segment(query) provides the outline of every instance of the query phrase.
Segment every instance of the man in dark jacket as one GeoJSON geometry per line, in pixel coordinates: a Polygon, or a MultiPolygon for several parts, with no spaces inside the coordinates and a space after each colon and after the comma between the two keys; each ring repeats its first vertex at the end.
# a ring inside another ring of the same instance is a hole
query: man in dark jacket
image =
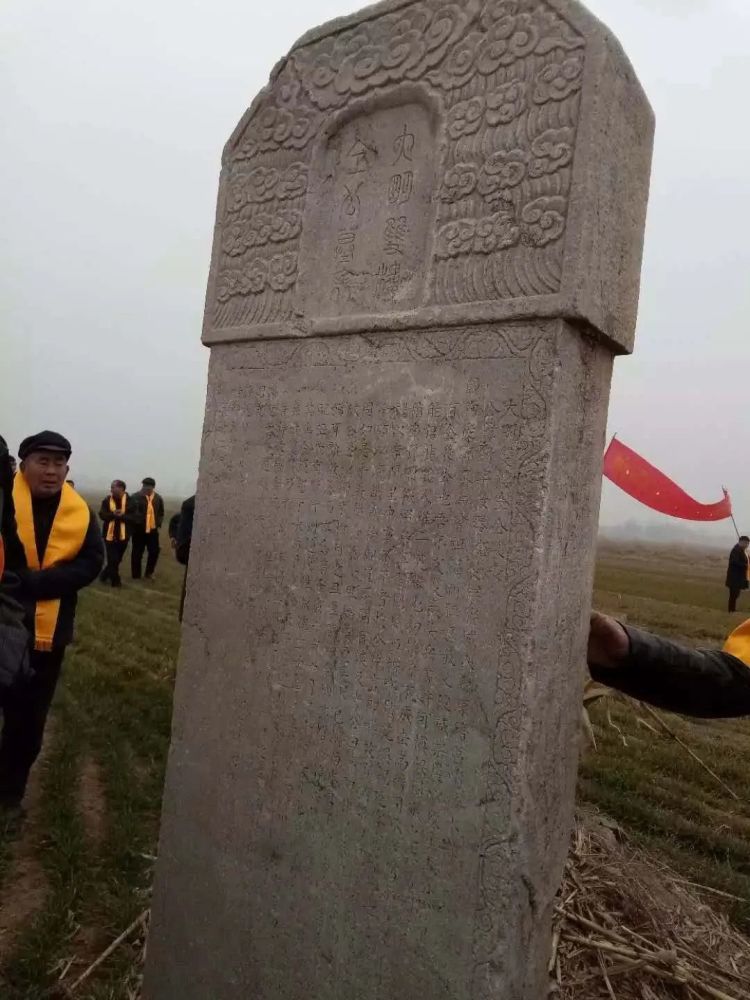
{"type": "Polygon", "coordinates": [[[168,525],[168,535],[172,549],[176,550],[180,518],[180,512],[178,511],[171,516],[168,525]]]}
{"type": "Polygon", "coordinates": [[[50,430],[25,439],[19,448],[20,469],[15,478],[13,488],[16,528],[21,544],[14,560],[8,559],[8,568],[19,578],[17,596],[25,610],[25,619],[32,645],[30,656],[32,677],[2,694],[3,729],[0,741],[0,804],[6,808],[19,806],[25,791],[29,772],[41,748],[46,719],[60,673],[67,645],[72,641],[78,591],[95,580],[103,565],[103,546],[95,516],[80,496],[65,483],[71,446],[63,436],[50,430]]]}
{"type": "Polygon", "coordinates": [[[102,582],[110,582],[113,588],[120,588],[122,584],[119,572],[119,567],[128,545],[130,534],[128,498],[125,481],[115,479],[111,484],[110,494],[102,500],[99,516],[103,523],[102,531],[108,560],[100,577],[102,582]]]}
{"type": "MultiPolygon", "coordinates": [[[[0,435],[0,492],[2,492],[2,513],[0,517],[0,542],[4,547],[4,559],[9,565],[16,564],[22,559],[22,548],[16,529],[12,494],[14,477],[16,472],[15,459],[9,454],[5,439],[0,435]]],[[[0,570],[0,581],[3,574],[0,570]]]]}
{"type": "Polygon", "coordinates": [[[0,698],[4,691],[29,676],[29,637],[24,621],[24,609],[16,600],[17,580],[13,574],[5,571],[6,553],[11,564],[18,564],[22,557],[21,543],[16,530],[12,492],[15,469],[4,439],[0,435],[0,698]]]}
{"type": "Polygon", "coordinates": [[[186,585],[189,559],[192,537],[195,506],[195,494],[184,501],[182,505],[177,526],[177,534],[175,544],[175,554],[177,561],[185,567],[178,617],[182,622],[186,591],[186,585]]]}
{"type": "Polygon", "coordinates": [[[741,591],[748,588],[748,561],[747,550],[750,540],[747,536],[743,535],[738,539],[738,543],[732,548],[729,557],[726,580],[726,586],[729,590],[728,612],[736,612],[736,604],[741,591]]]}
{"type": "Polygon", "coordinates": [[[159,533],[164,517],[164,505],[162,497],[155,490],[155,480],[149,476],[142,480],[142,489],[133,495],[130,515],[132,536],[131,561],[131,575],[134,580],[141,579],[143,554],[147,551],[145,574],[147,580],[152,579],[158,561],[160,549],[159,540],[159,533]]]}
{"type": "Polygon", "coordinates": [[[724,649],[692,649],[633,627],[623,625],[608,616],[594,612],[591,617],[587,656],[590,673],[594,680],[637,699],[669,711],[702,718],[726,718],[750,715],[750,623],[745,623],[730,636],[724,649]]]}

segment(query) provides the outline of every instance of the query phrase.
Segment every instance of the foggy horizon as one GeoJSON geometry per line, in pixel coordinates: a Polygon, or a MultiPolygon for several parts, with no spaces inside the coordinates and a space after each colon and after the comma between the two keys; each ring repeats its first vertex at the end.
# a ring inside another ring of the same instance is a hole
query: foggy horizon
{"type": "MultiPolygon", "coordinates": [[[[3,158],[0,168],[4,197],[0,287],[5,321],[0,429],[14,454],[22,437],[48,427],[66,434],[74,445],[70,476],[85,488],[106,490],[112,478],[123,478],[133,490],[150,474],[166,496],[185,496],[195,491],[209,351],[199,343],[222,147],[279,58],[308,28],[361,7],[355,0],[284,1],[256,9],[228,0],[119,4],[81,0],[69,7],[42,0],[32,6],[10,0],[2,14],[3,158]]],[[[738,460],[748,443],[743,372],[750,350],[744,326],[750,313],[749,251],[741,218],[746,216],[750,150],[737,107],[750,86],[750,4],[739,0],[590,0],[585,4],[618,36],[656,112],[656,134],[635,355],[616,360],[608,427],[702,503],[718,501],[724,484],[733,496],[739,529],[750,530],[750,487],[738,460]]],[[[601,523],[677,524],[675,520],[649,511],[604,481],[601,523]]],[[[723,545],[735,534],[730,522],[695,527],[710,541],[723,545]]]]}

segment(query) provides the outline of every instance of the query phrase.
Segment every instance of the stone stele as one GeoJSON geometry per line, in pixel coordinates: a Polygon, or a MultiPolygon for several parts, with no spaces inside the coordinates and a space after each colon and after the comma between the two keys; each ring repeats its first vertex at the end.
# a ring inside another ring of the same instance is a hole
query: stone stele
{"type": "Polygon", "coordinates": [[[551,913],[569,838],[607,400],[613,355],[632,348],[653,133],[653,115],[628,60],[609,31],[573,0],[417,0],[380,4],[312,31],[280,62],[224,149],[204,333],[211,355],[197,510],[146,976],[147,1000],[541,1000],[546,995],[551,913]]]}

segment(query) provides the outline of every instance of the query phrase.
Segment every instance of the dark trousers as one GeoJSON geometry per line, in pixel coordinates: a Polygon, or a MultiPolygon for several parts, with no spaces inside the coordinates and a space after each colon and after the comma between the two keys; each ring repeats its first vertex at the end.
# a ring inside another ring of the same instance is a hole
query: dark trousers
{"type": "Polygon", "coordinates": [[[142,562],[144,550],[148,552],[145,571],[146,578],[152,577],[158,561],[160,549],[158,530],[147,533],[143,531],[135,531],[132,535],[131,562],[131,573],[133,579],[140,579],[142,574],[142,562]]]}
{"type": "Polygon", "coordinates": [[[186,596],[187,576],[188,570],[186,566],[185,568],[182,586],[178,615],[178,619],[181,623],[183,620],[184,607],[186,596]]]}
{"type": "Polygon", "coordinates": [[[113,587],[121,586],[121,582],[119,570],[120,565],[128,545],[128,541],[105,541],[107,560],[100,578],[103,582],[110,581],[113,587]]]}
{"type": "Polygon", "coordinates": [[[729,592],[728,611],[732,612],[736,611],[736,605],[743,588],[737,587],[730,587],[729,592]]]}
{"type": "Polygon", "coordinates": [[[41,749],[46,720],[61,670],[65,649],[49,652],[31,651],[30,665],[35,674],[27,681],[19,684],[0,695],[3,719],[3,727],[0,739],[0,802],[11,804],[18,802],[23,798],[31,768],[41,749]]]}

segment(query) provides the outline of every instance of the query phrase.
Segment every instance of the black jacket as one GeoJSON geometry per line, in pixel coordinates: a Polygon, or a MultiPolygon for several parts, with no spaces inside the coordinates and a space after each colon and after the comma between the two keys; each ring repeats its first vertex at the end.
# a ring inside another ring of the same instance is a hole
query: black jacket
{"type": "Polygon", "coordinates": [[[748,588],[748,561],[745,551],[737,543],[730,552],[726,580],[726,586],[731,589],[738,589],[743,590],[748,588]]]}
{"type": "Polygon", "coordinates": [[[177,561],[185,566],[178,617],[182,622],[186,593],[188,566],[192,537],[195,506],[195,494],[184,501],[182,505],[177,526],[175,553],[177,561]]]}
{"type": "Polygon", "coordinates": [[[2,493],[2,514],[0,518],[0,530],[5,548],[6,566],[10,569],[21,564],[24,558],[22,544],[18,536],[16,527],[12,492],[13,486],[13,473],[11,468],[9,454],[5,440],[0,435],[0,493],[2,493]]]}
{"type": "MultiPolygon", "coordinates": [[[[131,533],[132,509],[133,505],[129,495],[125,505],[125,518],[115,518],[109,506],[110,500],[109,494],[102,500],[99,512],[99,517],[103,523],[102,530],[102,536],[105,541],[110,522],[114,521],[116,525],[121,523],[125,524],[125,541],[129,540],[131,533]]],[[[115,541],[121,541],[120,532],[115,531],[115,541]]]]}
{"type": "MultiPolygon", "coordinates": [[[[26,627],[24,609],[17,601],[17,580],[12,572],[4,572],[0,568],[0,690],[18,682],[28,669],[28,631],[26,627]]],[[[6,441],[0,435],[0,536],[5,558],[9,567],[17,566],[23,558],[23,548],[17,533],[12,493],[13,477],[6,441]]]]}
{"type": "MultiPolygon", "coordinates": [[[[61,603],[53,643],[54,648],[62,648],[72,642],[78,591],[94,581],[102,569],[104,558],[104,549],[95,513],[90,511],[89,525],[81,549],[75,558],[51,568],[36,571],[28,569],[23,548],[17,565],[9,566],[19,578],[19,586],[15,596],[25,608],[27,629],[33,635],[35,605],[37,600],[60,599],[61,603]]],[[[48,499],[32,501],[35,531],[40,562],[44,554],[60,499],[60,494],[48,499]]]]}
{"type": "Polygon", "coordinates": [[[624,661],[614,669],[590,665],[591,676],[598,682],[668,711],[702,718],[726,718],[750,715],[750,668],[733,655],[714,649],[692,649],[628,626],[624,628],[630,638],[630,652],[624,661]]]}
{"type": "Polygon", "coordinates": [[[168,535],[171,540],[177,541],[179,528],[180,516],[181,516],[179,511],[171,516],[168,525],[168,535]]]}
{"type": "MultiPolygon", "coordinates": [[[[129,516],[132,532],[145,532],[147,505],[146,496],[141,490],[129,496],[129,507],[130,511],[129,516]]],[[[157,532],[161,527],[164,516],[164,503],[162,498],[156,491],[153,495],[153,501],[157,532]]]]}
{"type": "Polygon", "coordinates": [[[175,554],[178,562],[186,566],[188,565],[192,536],[195,507],[195,494],[184,501],[182,505],[177,529],[175,554]]]}

